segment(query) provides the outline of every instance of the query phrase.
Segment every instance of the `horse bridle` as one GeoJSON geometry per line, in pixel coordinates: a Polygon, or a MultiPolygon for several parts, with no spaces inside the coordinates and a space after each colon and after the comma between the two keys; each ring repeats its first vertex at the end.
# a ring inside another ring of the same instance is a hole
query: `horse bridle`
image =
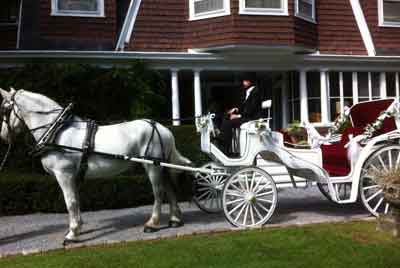
{"type": "MultiPolygon", "coordinates": [[[[10,117],[11,119],[11,113],[14,112],[14,116],[23,123],[30,134],[32,134],[36,131],[50,126],[54,123],[53,122],[44,124],[40,126],[31,129],[27,126],[25,121],[23,117],[18,113],[16,108],[21,111],[22,110],[17,104],[15,99],[17,94],[21,90],[17,90],[11,95],[10,100],[4,99],[0,107],[0,115],[2,118],[2,123],[0,127],[0,135],[2,130],[3,124],[5,124],[7,128],[8,134],[8,148],[6,154],[3,159],[0,165],[0,171],[2,170],[10,152],[16,134],[11,126],[10,117]]],[[[42,112],[44,111],[28,111],[34,113],[40,113],[49,114],[64,110],[59,108],[53,110],[42,112]]]]}

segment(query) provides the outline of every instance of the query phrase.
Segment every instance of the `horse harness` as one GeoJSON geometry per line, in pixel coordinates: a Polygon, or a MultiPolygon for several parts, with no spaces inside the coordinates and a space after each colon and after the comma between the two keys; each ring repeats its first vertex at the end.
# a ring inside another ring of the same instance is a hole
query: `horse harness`
{"type": "MultiPolygon", "coordinates": [[[[72,112],[73,105],[71,102],[66,108],[50,111],[47,113],[51,113],[62,110],[52,123],[43,125],[33,129],[28,129],[30,133],[48,127],[48,128],[34,146],[30,154],[34,156],[39,156],[51,150],[65,150],[81,152],[82,154],[79,162],[79,166],[74,178],[78,184],[82,183],[88,168],[88,161],[90,154],[96,154],[121,160],[125,160],[127,156],[104,153],[95,151],[95,138],[98,127],[97,123],[94,120],[78,121],[86,123],[86,132],[82,144],[82,148],[73,147],[57,144],[55,140],[59,133],[66,124],[72,122],[73,115],[72,112]]],[[[143,121],[149,124],[152,128],[151,136],[147,143],[146,149],[144,155],[138,157],[144,159],[153,160],[154,165],[160,166],[160,163],[166,159],[163,141],[160,133],[155,121],[148,119],[143,119],[143,121]],[[153,157],[149,157],[150,148],[156,134],[160,142],[162,154],[161,158],[153,157]]],[[[13,110],[16,117],[20,120],[25,123],[23,119],[18,114],[14,109],[15,101],[15,93],[11,99],[12,109],[4,109],[3,104],[0,108],[0,115],[4,115],[3,122],[5,122],[11,134],[10,119],[11,110],[13,110]]],[[[3,165],[8,155],[8,152],[3,162],[3,165]]],[[[12,144],[10,142],[9,151],[12,144]]]]}

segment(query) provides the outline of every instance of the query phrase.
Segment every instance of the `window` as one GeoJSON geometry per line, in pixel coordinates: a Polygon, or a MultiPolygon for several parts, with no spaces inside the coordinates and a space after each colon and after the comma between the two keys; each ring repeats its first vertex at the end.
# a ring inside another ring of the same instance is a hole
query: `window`
{"type": "Polygon", "coordinates": [[[230,0],[188,0],[190,1],[189,6],[189,13],[190,15],[189,20],[193,20],[209,18],[227,15],[231,14],[230,13],[230,0]]]}
{"type": "Polygon", "coordinates": [[[295,3],[295,14],[296,16],[311,22],[315,23],[315,0],[296,0],[295,3]]]}
{"type": "Polygon", "coordinates": [[[299,73],[297,72],[290,72],[289,75],[289,84],[290,94],[288,102],[289,104],[289,122],[293,122],[292,123],[296,121],[300,122],[300,112],[301,114],[300,107],[299,86],[299,73]]]}
{"type": "Polygon", "coordinates": [[[308,103],[309,121],[313,123],[314,122],[321,122],[321,91],[320,76],[320,72],[307,72],[307,87],[308,103]]]}
{"type": "Polygon", "coordinates": [[[396,27],[400,27],[400,0],[379,0],[378,3],[379,25],[382,26],[396,27]]]}
{"type": "Polygon", "coordinates": [[[387,96],[390,97],[394,97],[398,96],[397,87],[397,77],[396,79],[397,73],[393,72],[387,72],[386,75],[386,86],[387,96]]]}
{"type": "Polygon", "coordinates": [[[13,1],[6,1],[6,2],[2,4],[2,8],[0,10],[0,24],[17,24],[19,9],[19,1],[15,0],[13,1]]]}
{"type": "Polygon", "coordinates": [[[104,17],[104,0],[52,0],[52,15],[61,16],[72,16],[93,17],[104,17]]]}
{"type": "Polygon", "coordinates": [[[239,14],[260,15],[288,15],[288,0],[240,0],[239,9],[239,14]]]}

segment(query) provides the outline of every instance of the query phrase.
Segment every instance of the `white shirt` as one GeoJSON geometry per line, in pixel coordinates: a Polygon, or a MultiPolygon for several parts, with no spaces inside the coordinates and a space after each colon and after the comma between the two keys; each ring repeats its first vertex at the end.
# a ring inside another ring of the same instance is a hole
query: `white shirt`
{"type": "Polygon", "coordinates": [[[255,87],[256,86],[253,86],[249,87],[246,91],[246,95],[245,100],[247,100],[247,99],[255,87]]]}

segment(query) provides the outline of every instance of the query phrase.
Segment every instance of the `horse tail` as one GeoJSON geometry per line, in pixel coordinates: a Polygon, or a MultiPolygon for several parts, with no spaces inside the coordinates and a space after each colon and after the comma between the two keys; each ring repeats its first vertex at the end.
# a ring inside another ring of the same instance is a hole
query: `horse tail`
{"type": "Polygon", "coordinates": [[[169,159],[170,163],[178,165],[192,165],[192,162],[187,158],[181,155],[179,151],[176,149],[175,144],[172,148],[169,159]]]}

